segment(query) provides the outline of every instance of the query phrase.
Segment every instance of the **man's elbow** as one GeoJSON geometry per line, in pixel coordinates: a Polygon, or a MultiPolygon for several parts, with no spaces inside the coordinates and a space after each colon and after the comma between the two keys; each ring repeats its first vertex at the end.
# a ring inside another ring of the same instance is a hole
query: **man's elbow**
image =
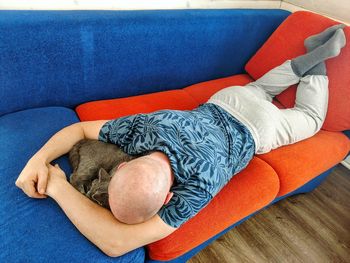
{"type": "Polygon", "coordinates": [[[104,240],[100,240],[100,242],[96,242],[94,243],[96,247],[97,247],[105,254],[110,257],[117,257],[122,255],[121,250],[121,244],[120,240],[113,238],[109,237],[111,238],[105,238],[104,240]]]}
{"type": "Polygon", "coordinates": [[[119,253],[119,251],[117,250],[108,250],[103,252],[105,253],[105,254],[110,257],[118,257],[124,254],[119,253]]]}
{"type": "Polygon", "coordinates": [[[119,246],[114,245],[110,245],[112,246],[109,246],[103,249],[103,251],[107,256],[112,257],[118,257],[123,255],[126,253],[122,253],[122,252],[119,246]]]}
{"type": "MultiPolygon", "coordinates": [[[[133,250],[134,249],[139,248],[135,246],[132,247],[124,245],[124,246],[119,243],[119,245],[116,243],[110,245],[109,246],[104,248],[102,251],[107,255],[110,257],[118,257],[123,255],[133,250]]],[[[124,244],[126,243],[121,243],[124,244]]]]}

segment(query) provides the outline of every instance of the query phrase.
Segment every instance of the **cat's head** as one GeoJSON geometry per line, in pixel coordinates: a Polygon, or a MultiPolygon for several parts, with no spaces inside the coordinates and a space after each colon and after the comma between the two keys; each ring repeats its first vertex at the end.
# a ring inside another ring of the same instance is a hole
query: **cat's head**
{"type": "Polygon", "coordinates": [[[100,168],[97,179],[93,180],[90,190],[88,191],[86,195],[91,199],[96,202],[100,205],[106,208],[109,208],[108,195],[108,186],[110,182],[111,178],[111,176],[102,168],[100,168]]]}
{"type": "Polygon", "coordinates": [[[72,186],[80,192],[80,193],[85,194],[90,190],[91,186],[91,180],[83,180],[77,176],[76,177],[74,172],[70,177],[69,180],[72,186]]]}

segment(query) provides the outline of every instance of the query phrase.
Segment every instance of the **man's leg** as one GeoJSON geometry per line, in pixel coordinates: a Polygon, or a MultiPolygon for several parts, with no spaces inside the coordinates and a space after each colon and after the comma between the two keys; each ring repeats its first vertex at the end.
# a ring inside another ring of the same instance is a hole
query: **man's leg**
{"type": "Polygon", "coordinates": [[[255,81],[248,84],[244,87],[253,91],[256,96],[262,99],[266,99],[270,102],[272,102],[273,97],[281,93],[290,86],[294,84],[299,83],[300,77],[296,75],[292,69],[291,64],[291,60],[287,60],[282,64],[274,68],[255,81]]]}
{"type": "MultiPolygon", "coordinates": [[[[322,71],[322,67],[318,67],[321,71],[316,70],[315,74],[307,75],[301,78],[297,89],[295,105],[293,108],[280,110],[280,127],[284,127],[290,139],[289,142],[292,143],[311,137],[320,130],[325,120],[328,107],[328,78],[325,72],[322,71]]],[[[309,70],[313,60],[316,61],[319,59],[312,57],[315,55],[308,56],[316,50],[320,50],[326,54],[332,54],[332,58],[340,53],[340,49],[344,46],[346,42],[342,28],[336,30],[333,36],[328,41],[304,56],[301,56],[293,60],[291,66],[296,62],[297,67],[300,61],[303,61],[303,63],[296,73],[298,76],[298,73],[304,74],[308,72],[309,74],[314,72],[309,70]]]]}
{"type": "Polygon", "coordinates": [[[326,116],[328,105],[328,77],[321,75],[309,75],[302,78],[301,79],[297,89],[295,105],[293,108],[280,110],[281,127],[285,127],[286,131],[290,138],[290,144],[310,137],[320,130],[324,122],[326,116]]]}
{"type": "Polygon", "coordinates": [[[340,53],[340,49],[345,45],[345,36],[341,26],[338,27],[332,27],[325,30],[326,34],[320,34],[313,36],[322,44],[318,47],[315,47],[314,42],[306,41],[307,49],[312,51],[304,55],[299,56],[291,60],[287,60],[281,65],[271,70],[257,80],[246,85],[246,88],[252,90],[257,97],[268,100],[268,101],[272,102],[273,97],[279,94],[292,85],[298,83],[304,74],[307,73],[311,75],[326,75],[326,72],[324,64],[324,60],[336,56],[340,53]],[[326,42],[325,38],[326,36],[330,37],[326,42]],[[333,31],[333,35],[329,34],[333,31]]]}

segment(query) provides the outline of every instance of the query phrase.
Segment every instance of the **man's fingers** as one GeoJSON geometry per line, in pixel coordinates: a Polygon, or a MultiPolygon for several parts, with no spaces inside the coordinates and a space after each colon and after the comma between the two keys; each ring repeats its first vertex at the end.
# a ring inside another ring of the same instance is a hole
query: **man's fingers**
{"type": "Polygon", "coordinates": [[[22,189],[25,193],[26,194],[28,195],[26,196],[33,197],[33,195],[35,192],[35,188],[33,183],[29,181],[30,182],[24,182],[22,185],[22,189]]]}
{"type": "Polygon", "coordinates": [[[37,189],[40,194],[44,194],[46,190],[48,178],[48,176],[44,171],[40,171],[38,174],[38,178],[37,189]]]}
{"type": "Polygon", "coordinates": [[[41,198],[45,198],[45,196],[41,195],[40,194],[36,192],[36,187],[35,189],[34,183],[33,181],[29,181],[29,182],[23,184],[23,188],[22,189],[28,197],[41,198]]]}

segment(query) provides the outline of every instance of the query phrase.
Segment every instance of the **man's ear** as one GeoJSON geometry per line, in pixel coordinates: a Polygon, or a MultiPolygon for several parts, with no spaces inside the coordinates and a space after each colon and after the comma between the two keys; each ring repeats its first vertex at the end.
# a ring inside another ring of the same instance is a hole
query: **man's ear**
{"type": "Polygon", "coordinates": [[[123,161],[125,162],[123,162],[119,164],[117,169],[119,169],[127,163],[128,162],[123,161]]]}
{"type": "Polygon", "coordinates": [[[169,202],[173,195],[173,192],[168,192],[168,193],[165,200],[164,205],[165,205],[169,202]]]}

